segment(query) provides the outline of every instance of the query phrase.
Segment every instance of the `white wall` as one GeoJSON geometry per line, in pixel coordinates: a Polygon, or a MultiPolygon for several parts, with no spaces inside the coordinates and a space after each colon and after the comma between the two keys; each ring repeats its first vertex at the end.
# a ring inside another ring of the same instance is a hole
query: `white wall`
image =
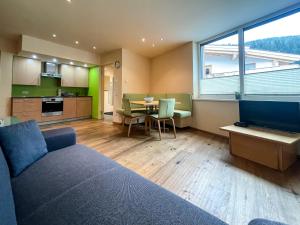
{"type": "Polygon", "coordinates": [[[10,116],[11,112],[11,103],[12,83],[12,70],[13,54],[11,53],[1,51],[0,54],[0,118],[3,117],[10,116]]]}
{"type": "Polygon", "coordinates": [[[151,69],[150,84],[150,92],[155,93],[192,93],[193,91],[193,43],[191,42],[173,50],[152,59],[151,69]]]}

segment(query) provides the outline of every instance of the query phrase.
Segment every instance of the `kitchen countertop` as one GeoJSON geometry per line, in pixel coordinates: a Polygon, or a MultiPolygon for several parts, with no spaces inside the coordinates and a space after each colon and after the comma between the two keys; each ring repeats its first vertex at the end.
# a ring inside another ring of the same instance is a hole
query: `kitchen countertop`
{"type": "Polygon", "coordinates": [[[91,96],[21,96],[17,97],[11,97],[14,98],[54,98],[58,97],[67,98],[73,98],[88,97],[93,97],[91,96]]]}

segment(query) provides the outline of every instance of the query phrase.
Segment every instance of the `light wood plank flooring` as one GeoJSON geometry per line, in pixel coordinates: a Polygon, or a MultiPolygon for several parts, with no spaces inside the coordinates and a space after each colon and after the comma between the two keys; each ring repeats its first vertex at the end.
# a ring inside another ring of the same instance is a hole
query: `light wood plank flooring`
{"type": "Polygon", "coordinates": [[[271,219],[287,223],[291,225],[300,225],[300,160],[291,168],[283,173],[267,168],[243,159],[231,156],[228,150],[228,139],[192,129],[178,129],[177,139],[173,138],[172,132],[163,134],[163,141],[158,141],[158,133],[154,131],[150,137],[144,135],[143,130],[134,127],[130,138],[126,137],[127,126],[123,132],[122,126],[113,124],[109,121],[93,120],[84,120],[45,126],[41,129],[49,129],[70,126],[76,129],[79,144],[84,144],[109,157],[126,167],[149,179],[179,196],[196,205],[232,225],[246,225],[252,219],[257,217],[271,219]]]}

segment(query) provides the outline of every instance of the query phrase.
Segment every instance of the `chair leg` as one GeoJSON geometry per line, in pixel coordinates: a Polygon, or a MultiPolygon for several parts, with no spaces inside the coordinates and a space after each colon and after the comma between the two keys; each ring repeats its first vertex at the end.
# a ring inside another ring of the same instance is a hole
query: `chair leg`
{"type": "Polygon", "coordinates": [[[124,129],[126,117],[124,115],[122,118],[122,126],[124,129]]]}
{"type": "Polygon", "coordinates": [[[130,117],[130,121],[128,131],[128,138],[130,135],[131,128],[132,124],[132,119],[130,117]]]}
{"type": "Polygon", "coordinates": [[[160,120],[157,120],[158,127],[159,133],[159,137],[161,141],[161,131],[160,120]]]}
{"type": "Polygon", "coordinates": [[[151,135],[151,131],[152,127],[151,129],[152,124],[152,120],[149,116],[149,122],[148,120],[149,128],[149,137],[151,135]]]}
{"type": "Polygon", "coordinates": [[[164,119],[163,121],[163,132],[165,133],[166,132],[165,121],[164,119]]]}
{"type": "Polygon", "coordinates": [[[171,118],[173,126],[174,136],[176,140],[176,130],[175,123],[173,118],[171,118]]]}

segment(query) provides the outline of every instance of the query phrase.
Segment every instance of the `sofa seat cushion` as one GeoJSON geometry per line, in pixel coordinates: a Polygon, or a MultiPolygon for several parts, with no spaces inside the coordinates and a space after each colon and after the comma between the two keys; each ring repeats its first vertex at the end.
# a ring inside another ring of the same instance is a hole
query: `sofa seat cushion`
{"type": "Polygon", "coordinates": [[[5,127],[0,128],[0,144],[3,150],[3,152],[7,160],[10,171],[12,176],[17,176],[24,170],[47,153],[48,152],[46,143],[44,138],[36,122],[32,120],[26,122],[20,123],[5,127]]]}
{"type": "Polygon", "coordinates": [[[15,197],[18,225],[75,225],[121,225],[125,224],[136,225],[184,225],[225,225],[222,221],[151,182],[98,153],[83,146],[77,145],[50,153],[35,164],[19,176],[13,180],[12,184],[15,197]]]}
{"type": "Polygon", "coordinates": [[[186,118],[191,117],[192,114],[191,111],[179,110],[175,109],[177,110],[174,110],[174,116],[177,117],[182,118],[186,118]]]}
{"type": "Polygon", "coordinates": [[[0,146],[0,224],[3,225],[17,225],[16,220],[15,209],[13,196],[12,192],[10,175],[6,160],[5,159],[2,151],[0,146]]]}

